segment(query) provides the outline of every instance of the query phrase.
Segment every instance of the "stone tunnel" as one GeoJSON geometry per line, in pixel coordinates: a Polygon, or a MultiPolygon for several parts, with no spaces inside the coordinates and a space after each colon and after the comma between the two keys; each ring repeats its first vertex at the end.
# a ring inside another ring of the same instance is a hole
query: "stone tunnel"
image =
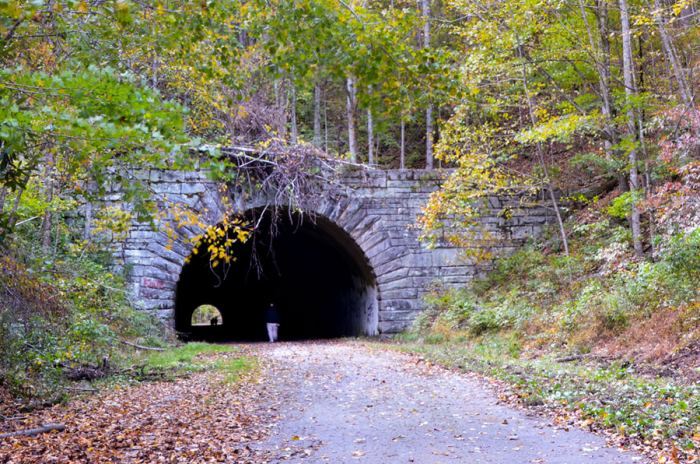
{"type": "Polygon", "coordinates": [[[257,232],[244,244],[234,248],[233,253],[236,259],[225,272],[210,268],[209,256],[202,254],[192,257],[189,263],[184,265],[176,286],[175,305],[175,328],[195,339],[240,340],[260,340],[266,337],[264,314],[269,303],[274,303],[279,310],[284,339],[330,338],[365,334],[372,335],[378,332],[377,278],[369,261],[360,247],[346,232],[324,216],[311,217],[303,214],[288,214],[284,211],[277,220],[275,235],[270,233],[270,213],[263,217],[257,232]],[[200,327],[191,325],[193,311],[204,304],[214,306],[220,311],[221,325],[200,327]]]}
{"type": "MultiPolygon", "coordinates": [[[[212,272],[205,257],[193,256],[184,264],[191,251],[190,238],[202,232],[193,226],[180,229],[174,243],[170,243],[164,232],[153,231],[148,225],[134,225],[121,251],[134,304],[172,323],[178,332],[188,337],[216,340],[264,340],[263,307],[273,301],[279,306],[282,320],[280,339],[301,339],[372,335],[399,332],[409,327],[424,305],[423,296],[434,281],[449,286],[464,286],[480,272],[480,268],[464,259],[460,249],[445,245],[429,248],[420,242],[415,222],[430,193],[437,189],[448,173],[444,171],[408,170],[363,170],[342,175],[343,192],[329,195],[313,211],[287,215],[274,236],[262,232],[234,251],[237,259],[225,277],[212,272]],[[193,326],[191,322],[194,310],[204,304],[216,307],[220,314],[216,327],[193,326]]],[[[173,202],[187,203],[208,224],[216,224],[223,213],[220,189],[201,172],[154,171],[145,174],[153,192],[173,202]]],[[[484,216],[484,224],[495,234],[508,236],[503,247],[510,249],[539,232],[552,218],[551,212],[543,206],[521,207],[516,200],[489,199],[494,214],[484,216]],[[512,205],[507,218],[494,212],[512,205]]],[[[236,205],[241,212],[252,212],[259,206],[253,202],[236,205]]]]}

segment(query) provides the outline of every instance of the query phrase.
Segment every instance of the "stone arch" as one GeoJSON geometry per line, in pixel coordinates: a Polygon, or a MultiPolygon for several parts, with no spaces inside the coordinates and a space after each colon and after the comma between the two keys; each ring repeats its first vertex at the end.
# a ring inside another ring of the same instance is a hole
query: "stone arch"
{"type": "MultiPolygon", "coordinates": [[[[325,214],[280,214],[276,222],[276,233],[270,234],[269,219],[263,217],[261,226],[249,243],[238,245],[234,251],[238,259],[227,272],[212,273],[207,258],[200,254],[190,257],[190,262],[182,267],[175,290],[175,329],[189,338],[215,340],[264,339],[264,309],[272,301],[280,308],[282,320],[282,338],[295,339],[367,335],[377,335],[379,320],[379,291],[376,277],[371,261],[356,238],[366,239],[365,233],[354,236],[325,214]],[[221,310],[224,322],[221,326],[193,327],[190,323],[192,311],[201,304],[212,304],[221,310]]],[[[245,214],[260,213],[260,208],[254,208],[245,214]]],[[[344,217],[339,209],[334,216],[339,218],[344,217]]]]}
{"type": "MultiPolygon", "coordinates": [[[[480,272],[480,268],[461,257],[461,250],[445,242],[429,249],[419,241],[419,233],[414,224],[429,196],[440,184],[448,173],[444,171],[360,169],[344,172],[310,211],[338,226],[357,244],[376,277],[378,333],[395,333],[407,328],[424,306],[423,297],[432,283],[438,281],[447,286],[464,286],[480,272]]],[[[175,319],[175,297],[177,284],[185,259],[190,252],[189,238],[201,232],[195,226],[180,229],[172,247],[168,246],[169,239],[163,232],[155,231],[148,225],[135,224],[116,260],[123,262],[134,306],[151,312],[171,324],[175,319]]],[[[175,203],[184,203],[199,213],[205,224],[217,224],[223,212],[220,184],[209,180],[206,171],[185,172],[152,170],[143,173],[152,191],[159,197],[175,203]]],[[[537,202],[524,207],[517,198],[491,198],[483,222],[495,235],[501,234],[508,238],[502,245],[502,253],[512,250],[524,239],[535,235],[552,220],[552,212],[537,202]],[[496,212],[506,205],[514,213],[507,221],[496,212]]],[[[237,210],[244,211],[267,203],[264,198],[250,198],[240,194],[235,198],[237,210]]],[[[117,193],[113,201],[120,201],[117,193]]]]}
{"type": "Polygon", "coordinates": [[[223,316],[218,308],[212,305],[207,304],[203,304],[194,309],[191,318],[191,322],[192,326],[205,326],[218,325],[223,323],[223,316]],[[195,319],[197,320],[195,324],[195,319]]]}

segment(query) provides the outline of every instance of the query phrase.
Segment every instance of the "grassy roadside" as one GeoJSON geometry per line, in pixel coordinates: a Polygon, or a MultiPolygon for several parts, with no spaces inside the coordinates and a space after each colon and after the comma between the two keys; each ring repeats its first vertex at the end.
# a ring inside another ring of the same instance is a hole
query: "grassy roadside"
{"type": "Polygon", "coordinates": [[[564,413],[577,423],[595,430],[605,430],[615,432],[620,443],[659,456],[659,462],[695,462],[699,459],[700,441],[700,387],[697,383],[685,384],[666,378],[649,378],[639,374],[630,366],[623,363],[559,362],[552,356],[529,359],[518,357],[509,348],[511,341],[503,336],[468,342],[464,341],[432,341],[410,334],[399,337],[390,347],[401,351],[420,355],[425,359],[447,367],[478,373],[505,382],[507,396],[527,406],[547,409],[559,414],[564,413]]]}
{"type": "Polygon", "coordinates": [[[218,373],[223,375],[223,381],[228,384],[235,383],[242,375],[255,367],[256,363],[255,359],[244,353],[236,346],[193,342],[159,351],[139,352],[134,354],[132,362],[135,367],[127,371],[125,376],[117,376],[116,382],[130,379],[145,380],[160,379],[169,380],[199,372],[209,371],[218,373]]]}

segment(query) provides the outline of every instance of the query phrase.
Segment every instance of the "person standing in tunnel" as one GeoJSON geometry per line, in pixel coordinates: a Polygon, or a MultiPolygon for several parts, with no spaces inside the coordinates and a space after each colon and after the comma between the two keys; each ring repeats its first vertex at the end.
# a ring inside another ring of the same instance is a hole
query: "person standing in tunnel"
{"type": "Polygon", "coordinates": [[[280,319],[278,310],[274,302],[270,302],[265,315],[267,326],[268,337],[270,342],[276,342],[278,339],[278,331],[280,323],[280,319]]]}

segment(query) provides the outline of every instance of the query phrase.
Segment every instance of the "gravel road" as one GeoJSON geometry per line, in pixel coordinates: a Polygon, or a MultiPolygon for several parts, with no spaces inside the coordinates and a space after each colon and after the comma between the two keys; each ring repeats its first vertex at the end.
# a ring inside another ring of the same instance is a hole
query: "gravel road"
{"type": "Polygon", "coordinates": [[[266,362],[269,393],[275,395],[280,420],[269,439],[260,445],[270,456],[268,462],[301,463],[435,463],[531,463],[564,464],[603,463],[607,464],[645,462],[641,457],[606,446],[603,438],[579,429],[557,427],[544,418],[499,403],[494,393],[480,380],[471,376],[433,367],[427,367],[410,356],[349,341],[342,342],[282,343],[256,346],[255,350],[266,362]]]}

